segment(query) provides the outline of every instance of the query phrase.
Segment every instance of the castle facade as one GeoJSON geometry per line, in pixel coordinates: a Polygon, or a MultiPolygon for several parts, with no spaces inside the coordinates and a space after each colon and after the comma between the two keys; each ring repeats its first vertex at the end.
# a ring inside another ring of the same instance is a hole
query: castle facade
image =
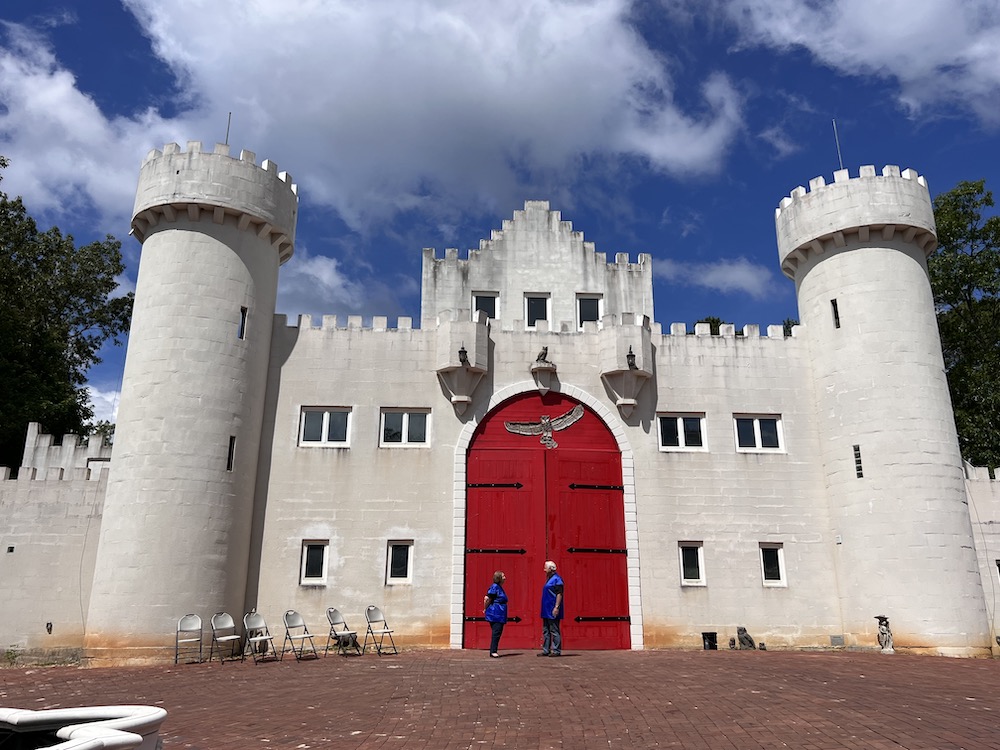
{"type": "Polygon", "coordinates": [[[782,200],[776,213],[779,265],[796,286],[801,322],[787,337],[781,327],[663,327],[653,320],[652,258],[606,257],[545,202],[529,201],[466,258],[424,249],[421,321],[300,316],[294,323],[274,314],[279,265],[292,258],[298,201],[290,176],[246,150],[234,159],[223,145],[208,153],[197,142],[152,151],[142,165],[132,227],[143,247],[113,453],[30,431],[20,478],[0,483],[2,562],[0,592],[8,605],[0,636],[26,653],[81,654],[93,664],[172,659],[175,625],[182,614],[260,611],[277,633],[285,610],[300,611],[314,633],[326,633],[325,609],[336,606],[357,629],[370,603],[383,609],[401,645],[485,648],[490,637],[480,602],[495,569],[505,571],[511,604],[504,648],[535,648],[540,629],[537,602],[544,560],[555,560],[566,583],[566,649],[702,648],[727,642],[741,625],[770,648],[878,648],[879,615],[890,619],[896,650],[966,656],[991,654],[1000,567],[1000,490],[987,471],[963,464],[959,451],[925,260],[937,245],[931,202],[923,177],[892,166],[813,180],[782,200]]]}

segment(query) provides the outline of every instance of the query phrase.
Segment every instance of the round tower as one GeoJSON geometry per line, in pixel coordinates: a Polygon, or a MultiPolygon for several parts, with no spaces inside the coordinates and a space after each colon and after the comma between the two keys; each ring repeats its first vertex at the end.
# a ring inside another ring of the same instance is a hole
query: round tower
{"type": "Polygon", "coordinates": [[[876,615],[887,615],[898,648],[952,655],[990,655],[989,633],[964,486],[963,472],[926,263],[936,244],[933,209],[925,180],[913,171],[887,165],[880,176],[868,165],[853,179],[842,169],[829,186],[820,176],[783,199],[775,215],[781,270],[796,283],[799,311],[811,355],[818,425],[846,646],[878,647],[876,615]]]}
{"type": "Polygon", "coordinates": [[[190,142],[186,152],[174,143],[149,153],[141,169],[131,228],[142,248],[117,426],[86,630],[87,659],[103,663],[156,659],[172,653],[176,620],[189,611],[205,616],[224,609],[239,619],[244,605],[259,450],[279,265],[292,256],[297,207],[296,186],[269,161],[257,166],[251,151],[231,159],[228,146],[216,146],[214,153],[202,152],[199,142],[190,142]]]}

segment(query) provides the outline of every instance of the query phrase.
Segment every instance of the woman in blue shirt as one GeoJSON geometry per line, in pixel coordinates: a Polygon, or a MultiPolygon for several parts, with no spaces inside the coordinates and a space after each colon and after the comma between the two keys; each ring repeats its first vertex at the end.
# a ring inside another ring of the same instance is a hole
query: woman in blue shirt
{"type": "Polygon", "coordinates": [[[507,618],[507,608],[508,598],[501,584],[507,579],[502,571],[495,571],[493,578],[493,583],[484,597],[484,607],[485,619],[491,624],[492,636],[490,648],[490,657],[499,659],[498,646],[507,618]]]}

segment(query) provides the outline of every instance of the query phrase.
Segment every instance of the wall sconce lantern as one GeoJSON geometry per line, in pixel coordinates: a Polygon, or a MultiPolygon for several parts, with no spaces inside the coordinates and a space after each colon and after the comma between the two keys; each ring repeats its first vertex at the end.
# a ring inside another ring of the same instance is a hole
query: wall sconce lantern
{"type": "Polygon", "coordinates": [[[467,351],[464,346],[464,341],[462,345],[458,351],[458,355],[459,361],[462,366],[469,366],[469,360],[467,355],[467,351]]]}
{"type": "Polygon", "coordinates": [[[626,355],[626,359],[627,365],[629,370],[637,370],[636,360],[636,356],[633,351],[631,344],[628,352],[626,355]]]}

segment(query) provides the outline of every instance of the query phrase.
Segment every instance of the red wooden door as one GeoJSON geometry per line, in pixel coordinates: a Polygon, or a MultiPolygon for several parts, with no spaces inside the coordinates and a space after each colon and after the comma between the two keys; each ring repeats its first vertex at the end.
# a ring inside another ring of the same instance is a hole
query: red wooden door
{"type": "Polygon", "coordinates": [[[482,602],[495,570],[505,571],[510,618],[503,635],[502,649],[538,647],[541,628],[539,613],[544,561],[553,559],[566,583],[563,637],[567,649],[613,649],[630,647],[621,458],[613,436],[597,415],[565,396],[551,392],[544,397],[536,393],[524,394],[503,404],[483,421],[474,437],[468,453],[464,641],[465,648],[488,648],[490,631],[482,616],[482,602]]]}

